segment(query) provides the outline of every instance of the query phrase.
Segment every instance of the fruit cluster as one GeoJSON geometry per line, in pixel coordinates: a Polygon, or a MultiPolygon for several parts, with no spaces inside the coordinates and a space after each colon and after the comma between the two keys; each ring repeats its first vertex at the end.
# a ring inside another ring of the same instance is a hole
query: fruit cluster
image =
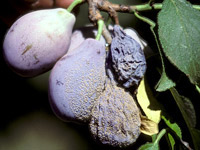
{"type": "Polygon", "coordinates": [[[59,118],[65,121],[72,121],[84,123],[88,123],[92,135],[96,140],[108,145],[123,147],[134,143],[140,134],[141,119],[139,110],[134,100],[132,92],[126,90],[124,87],[129,88],[134,85],[138,85],[146,70],[146,63],[143,51],[144,46],[142,41],[133,30],[129,29],[122,30],[117,24],[110,31],[113,35],[113,39],[110,50],[106,52],[106,42],[102,36],[99,42],[93,38],[97,32],[96,28],[92,26],[83,27],[72,32],[75,21],[75,16],[66,10],[61,8],[42,10],[32,12],[18,19],[11,27],[5,37],[3,48],[5,59],[9,66],[18,74],[25,77],[34,77],[52,69],[49,80],[49,99],[52,109],[59,118]]]}

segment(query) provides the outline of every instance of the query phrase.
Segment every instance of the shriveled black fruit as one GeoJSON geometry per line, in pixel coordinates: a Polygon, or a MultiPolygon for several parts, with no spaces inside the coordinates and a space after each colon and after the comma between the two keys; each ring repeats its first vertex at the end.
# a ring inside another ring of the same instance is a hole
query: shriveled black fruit
{"type": "Polygon", "coordinates": [[[90,130],[94,138],[102,143],[116,147],[125,147],[130,145],[134,143],[137,139],[140,134],[140,128],[141,122],[138,108],[134,101],[133,97],[126,91],[121,87],[118,87],[114,80],[107,77],[106,81],[105,88],[101,95],[99,97],[94,106],[92,110],[92,115],[91,120],[89,126],[90,126],[90,130]]]}
{"type": "Polygon", "coordinates": [[[125,33],[118,25],[115,25],[113,31],[113,37],[111,45],[110,54],[110,55],[112,62],[112,66],[117,76],[117,80],[121,83],[124,88],[129,88],[132,86],[136,86],[136,88],[143,77],[146,70],[146,61],[143,50],[141,48],[139,43],[130,36],[125,33]]]}

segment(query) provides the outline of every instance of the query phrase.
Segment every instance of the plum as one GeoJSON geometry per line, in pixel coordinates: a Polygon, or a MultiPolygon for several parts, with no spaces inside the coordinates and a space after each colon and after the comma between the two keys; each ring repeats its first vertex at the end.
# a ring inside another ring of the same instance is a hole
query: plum
{"type": "MultiPolygon", "coordinates": [[[[72,34],[71,43],[69,48],[68,53],[70,53],[84,41],[85,39],[90,38],[95,38],[97,34],[97,27],[90,24],[86,25],[86,26],[75,29],[72,34]]],[[[134,29],[130,28],[123,29],[126,34],[130,36],[139,43],[142,49],[143,51],[144,49],[145,54],[150,55],[152,55],[152,51],[151,50],[149,46],[148,48],[147,42],[142,39],[134,29]]],[[[103,36],[101,36],[100,40],[105,46],[106,42],[103,36]]],[[[113,26],[111,25],[109,25],[108,28],[111,33],[113,30],[113,26]]]]}
{"type": "Polygon", "coordinates": [[[105,75],[105,46],[100,42],[96,40],[88,38],[80,46],[75,49],[76,53],[64,55],[55,65],[52,70],[50,75],[49,82],[49,98],[51,106],[56,115],[61,119],[65,121],[75,121],[85,123],[83,122],[88,122],[91,114],[91,110],[94,104],[101,93],[104,87],[106,73],[105,75]]]}
{"type": "Polygon", "coordinates": [[[76,48],[72,52],[65,55],[56,63],[51,72],[49,80],[49,101],[54,112],[58,117],[64,121],[72,121],[80,123],[88,123],[92,135],[96,140],[102,142],[100,143],[111,145],[117,147],[125,147],[134,143],[140,134],[140,125],[141,127],[140,113],[135,102],[133,96],[129,92],[118,86],[116,82],[108,60],[106,56],[105,46],[102,42],[89,38],[85,40],[76,48]]]}
{"type": "Polygon", "coordinates": [[[25,77],[33,77],[45,72],[52,68],[56,61],[66,53],[70,44],[72,29],[74,25],[75,21],[75,16],[64,9],[60,8],[55,8],[57,9],[52,9],[40,10],[28,13],[17,20],[11,27],[7,33],[4,40],[3,46],[5,59],[9,66],[18,74],[25,77]]]}
{"type": "Polygon", "coordinates": [[[141,36],[140,38],[140,35],[136,32],[138,31],[136,31],[132,28],[125,28],[124,31],[127,35],[131,36],[135,41],[139,43],[141,48],[144,52],[145,56],[148,57],[152,55],[154,55],[154,53],[150,47],[149,47],[147,43],[144,39],[143,40],[141,36]]]}
{"type": "Polygon", "coordinates": [[[107,78],[106,81],[105,87],[97,101],[94,106],[92,110],[92,115],[91,120],[89,125],[90,129],[91,132],[94,138],[104,144],[107,144],[116,147],[125,147],[130,145],[134,143],[140,134],[140,128],[141,124],[140,113],[138,108],[133,98],[130,93],[126,91],[122,88],[117,86],[112,74],[111,78],[107,78]]]}
{"type": "MultiPolygon", "coordinates": [[[[97,34],[97,27],[95,26],[93,26],[89,24],[89,25],[84,26],[74,30],[71,37],[71,41],[70,46],[68,52],[69,53],[73,52],[73,50],[77,48],[85,39],[90,38],[95,38],[97,34]]],[[[101,43],[105,45],[106,43],[105,38],[104,40],[103,36],[101,36],[100,41],[101,43]]]]}
{"type": "Polygon", "coordinates": [[[145,73],[146,69],[146,61],[143,50],[142,49],[139,43],[130,36],[125,33],[120,27],[119,25],[115,25],[114,28],[113,34],[113,38],[111,43],[110,54],[112,65],[116,75],[117,79],[119,82],[125,88],[129,88],[133,86],[137,88],[139,84],[145,73]]]}

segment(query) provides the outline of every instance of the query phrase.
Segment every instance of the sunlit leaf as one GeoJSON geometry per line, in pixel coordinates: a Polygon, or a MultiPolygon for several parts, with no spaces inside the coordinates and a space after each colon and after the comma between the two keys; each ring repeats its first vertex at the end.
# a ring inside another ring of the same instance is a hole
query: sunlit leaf
{"type": "Polygon", "coordinates": [[[164,0],[162,9],[159,13],[158,17],[158,21],[159,29],[158,27],[159,38],[164,52],[170,61],[174,65],[188,76],[190,80],[193,84],[200,85],[200,60],[199,62],[200,54],[200,41],[199,43],[200,35],[200,11],[194,9],[190,3],[185,0],[164,0]]]}
{"type": "Polygon", "coordinates": [[[137,98],[138,102],[145,114],[148,118],[149,119],[155,122],[155,123],[159,123],[161,116],[161,109],[158,102],[157,101],[153,95],[153,94],[145,79],[143,79],[140,84],[138,88],[137,98]]]}

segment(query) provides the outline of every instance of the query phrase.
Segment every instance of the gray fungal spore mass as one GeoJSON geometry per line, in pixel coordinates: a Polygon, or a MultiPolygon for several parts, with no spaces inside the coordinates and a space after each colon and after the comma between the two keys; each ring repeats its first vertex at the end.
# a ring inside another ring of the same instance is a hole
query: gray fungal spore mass
{"type": "MultiPolygon", "coordinates": [[[[138,138],[140,134],[141,121],[140,116],[140,112],[129,89],[128,90],[118,84],[112,66],[112,61],[111,56],[106,54],[106,49],[104,44],[94,39],[88,38],[70,52],[66,54],[57,62],[52,70],[49,80],[49,98],[51,106],[54,111],[59,118],[65,121],[72,121],[89,124],[90,131],[95,140],[104,144],[116,147],[127,147],[134,143],[138,138]]],[[[125,57],[130,55],[127,54],[123,56],[116,54],[115,56],[119,58],[123,58],[127,61],[125,57]]],[[[122,44],[125,44],[122,40],[122,44]]]]}
{"type": "Polygon", "coordinates": [[[124,147],[128,146],[132,144],[136,141],[140,134],[140,128],[141,122],[139,114],[139,110],[136,105],[132,96],[121,87],[118,87],[114,79],[107,78],[106,80],[105,89],[99,97],[92,110],[92,114],[90,124],[89,123],[90,130],[94,138],[102,143],[116,147],[124,147]]]}
{"type": "Polygon", "coordinates": [[[82,123],[86,123],[90,120],[91,112],[93,107],[96,102],[96,100],[100,95],[104,87],[105,79],[105,47],[103,44],[96,40],[88,38],[78,47],[72,53],[64,55],[56,64],[52,70],[49,80],[49,97],[50,103],[54,111],[58,117],[65,121],[74,121],[82,123]]]}
{"type": "Polygon", "coordinates": [[[138,42],[136,42],[133,38],[128,35],[121,29],[119,25],[115,25],[113,31],[113,37],[111,45],[110,54],[112,62],[112,66],[117,77],[116,77],[119,83],[125,88],[129,88],[133,86],[138,86],[140,82],[143,77],[146,70],[146,61],[144,53],[140,46],[138,42]]]}

